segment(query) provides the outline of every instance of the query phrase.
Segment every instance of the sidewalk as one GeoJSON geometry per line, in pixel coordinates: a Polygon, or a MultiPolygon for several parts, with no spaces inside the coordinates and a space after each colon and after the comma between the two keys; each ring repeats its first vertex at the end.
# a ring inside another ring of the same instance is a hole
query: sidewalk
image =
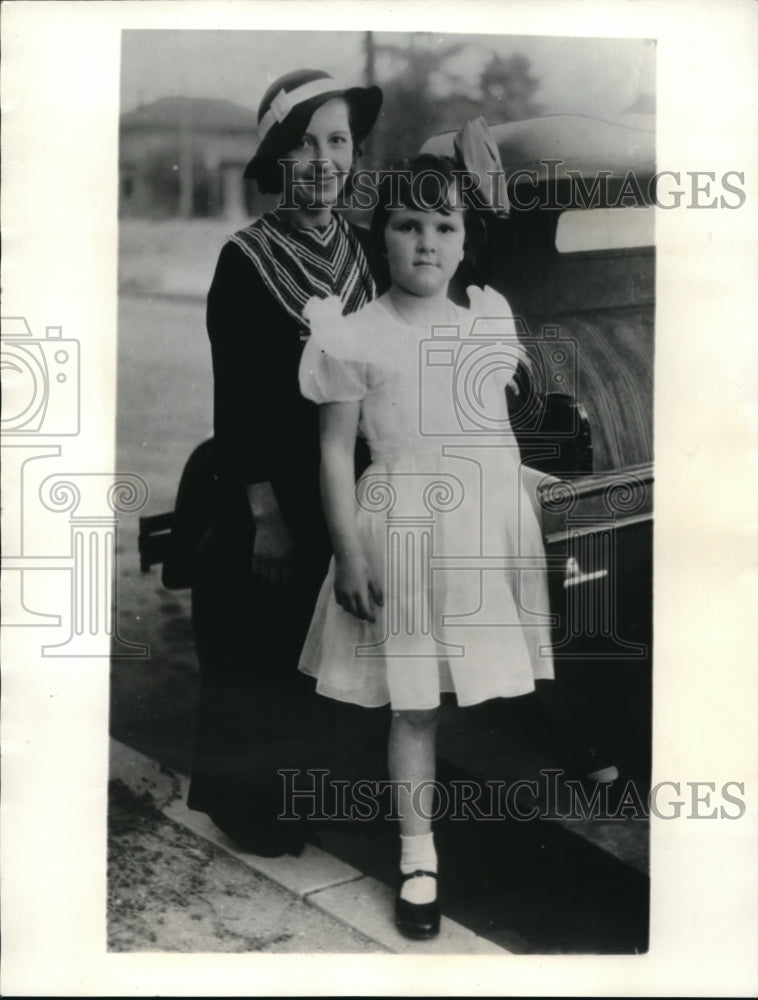
{"type": "Polygon", "coordinates": [[[109,902],[108,947],[113,951],[242,952],[283,953],[509,954],[507,950],[481,937],[452,920],[443,918],[440,936],[429,942],[413,942],[397,934],[392,920],[393,894],[389,887],[309,843],[301,857],[267,858],[239,852],[205,815],[187,809],[186,802],[187,779],[113,739],[111,743],[111,776],[109,800],[109,902]]]}

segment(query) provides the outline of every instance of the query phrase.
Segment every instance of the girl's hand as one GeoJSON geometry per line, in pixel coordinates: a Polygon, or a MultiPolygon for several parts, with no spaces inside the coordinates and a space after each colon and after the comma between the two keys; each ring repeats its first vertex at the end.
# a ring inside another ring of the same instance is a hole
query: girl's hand
{"type": "Polygon", "coordinates": [[[293,578],[294,560],[294,549],[289,532],[280,514],[272,512],[261,518],[255,518],[255,532],[252,570],[254,578],[275,591],[282,592],[288,589],[293,578]]]}
{"type": "Polygon", "coordinates": [[[383,606],[384,598],[382,586],[365,559],[352,556],[335,558],[335,569],[334,590],[336,602],[350,614],[362,621],[375,622],[374,606],[383,606]]]}

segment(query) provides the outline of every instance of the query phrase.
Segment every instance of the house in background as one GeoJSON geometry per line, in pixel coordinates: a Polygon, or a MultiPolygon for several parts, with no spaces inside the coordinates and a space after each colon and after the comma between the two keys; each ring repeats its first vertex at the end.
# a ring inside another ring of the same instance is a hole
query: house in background
{"type": "Polygon", "coordinates": [[[119,214],[123,216],[155,218],[219,217],[232,219],[259,214],[269,208],[268,199],[261,197],[254,182],[244,181],[241,174],[258,145],[256,114],[252,111],[231,101],[182,97],[166,97],[122,114],[120,121],[119,172],[119,214]]]}

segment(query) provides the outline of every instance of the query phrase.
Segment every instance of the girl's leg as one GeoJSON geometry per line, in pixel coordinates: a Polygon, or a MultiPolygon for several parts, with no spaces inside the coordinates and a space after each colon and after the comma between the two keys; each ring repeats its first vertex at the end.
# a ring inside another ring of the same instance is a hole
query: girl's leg
{"type": "MultiPolygon", "coordinates": [[[[438,709],[393,712],[389,743],[389,775],[392,780],[394,807],[400,818],[401,852],[400,868],[403,875],[419,870],[437,872],[437,859],[433,841],[431,822],[434,804],[435,751],[438,709]]],[[[431,902],[436,898],[436,879],[418,877],[404,882],[400,895],[409,902],[421,904],[431,902]]]]}

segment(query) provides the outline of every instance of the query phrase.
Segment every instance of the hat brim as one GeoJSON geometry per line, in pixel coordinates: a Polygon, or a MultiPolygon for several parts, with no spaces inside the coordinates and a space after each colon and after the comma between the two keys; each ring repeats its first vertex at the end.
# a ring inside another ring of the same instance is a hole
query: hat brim
{"type": "Polygon", "coordinates": [[[314,112],[327,101],[340,97],[347,101],[351,110],[351,122],[355,141],[362,141],[372,130],[377,120],[383,99],[382,91],[377,85],[327,91],[297,105],[283,121],[272,126],[247,165],[243,174],[244,178],[256,178],[261,164],[269,164],[291,151],[306,129],[314,112]]]}

